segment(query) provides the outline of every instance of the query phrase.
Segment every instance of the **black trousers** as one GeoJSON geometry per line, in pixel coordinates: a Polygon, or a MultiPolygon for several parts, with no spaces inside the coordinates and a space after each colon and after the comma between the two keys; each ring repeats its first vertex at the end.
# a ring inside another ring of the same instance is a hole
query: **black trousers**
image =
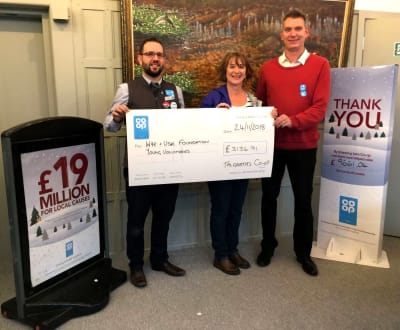
{"type": "Polygon", "coordinates": [[[286,167],[288,172],[294,196],[294,227],[293,231],[294,251],[298,257],[309,256],[312,248],[313,234],[312,196],[313,186],[313,182],[316,159],[316,149],[296,150],[291,150],[275,149],[274,154],[273,165],[271,177],[262,179],[262,195],[261,212],[263,235],[261,246],[262,250],[267,251],[273,251],[278,244],[275,233],[276,228],[277,206],[277,201],[280,191],[281,183],[286,167]]]}
{"type": "Polygon", "coordinates": [[[129,187],[126,180],[126,191],[128,206],[128,211],[127,232],[126,236],[127,244],[127,254],[129,261],[129,266],[131,270],[137,270],[142,268],[144,263],[143,259],[144,255],[144,227],[146,218],[150,209],[152,212],[151,237],[151,242],[150,261],[152,265],[160,265],[168,259],[167,244],[169,225],[174,213],[178,192],[179,184],[174,184],[139,186],[129,187]]]}

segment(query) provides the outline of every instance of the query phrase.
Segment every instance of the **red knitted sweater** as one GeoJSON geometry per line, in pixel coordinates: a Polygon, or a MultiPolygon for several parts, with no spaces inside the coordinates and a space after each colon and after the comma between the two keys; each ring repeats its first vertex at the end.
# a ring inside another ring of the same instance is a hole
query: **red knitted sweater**
{"type": "Polygon", "coordinates": [[[263,105],[274,106],[278,109],[278,114],[285,114],[290,117],[292,124],[292,128],[282,128],[276,129],[275,142],[275,147],[279,149],[309,149],[317,147],[319,136],[318,127],[318,123],[322,121],[325,115],[328,104],[330,92],[330,69],[329,62],[324,58],[311,53],[305,64],[294,67],[287,68],[280,65],[277,58],[268,61],[262,65],[256,93],[257,98],[263,101],[263,105]]]}

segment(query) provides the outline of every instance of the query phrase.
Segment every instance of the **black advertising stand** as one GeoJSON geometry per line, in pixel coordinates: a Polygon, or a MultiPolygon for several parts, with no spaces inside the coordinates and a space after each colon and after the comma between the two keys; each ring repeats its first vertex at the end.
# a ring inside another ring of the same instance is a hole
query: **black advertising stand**
{"type": "Polygon", "coordinates": [[[97,312],[106,306],[109,300],[110,292],[125,282],[127,278],[126,272],[113,268],[108,249],[105,190],[103,129],[101,124],[90,120],[74,117],[52,117],[29,122],[12,128],[2,133],[1,137],[2,143],[12,249],[16,297],[1,304],[1,312],[4,317],[17,320],[36,329],[53,329],[72,318],[97,312]],[[53,246],[61,247],[62,254],[52,256],[53,246]],[[62,213],[70,207],[74,212],[62,213]],[[84,216],[76,216],[80,212],[86,212],[84,216]],[[38,252],[46,254],[37,256],[38,252]],[[36,177],[33,173],[39,173],[36,177]]]}

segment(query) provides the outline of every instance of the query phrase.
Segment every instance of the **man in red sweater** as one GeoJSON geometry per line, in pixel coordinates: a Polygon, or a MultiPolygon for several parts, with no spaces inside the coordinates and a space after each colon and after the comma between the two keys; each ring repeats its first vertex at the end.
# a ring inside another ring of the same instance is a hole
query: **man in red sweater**
{"type": "Polygon", "coordinates": [[[295,220],[293,233],[294,249],[297,259],[306,273],[313,276],[318,275],[318,270],[310,255],[313,239],[313,217],[311,203],[317,146],[319,137],[318,125],[324,118],[327,108],[330,91],[330,68],[329,63],[325,58],[309,53],[304,45],[305,41],[309,34],[305,16],[301,11],[295,9],[288,12],[284,18],[280,35],[284,45],[284,51],[282,55],[266,62],[261,68],[256,94],[257,98],[263,101],[264,105],[276,107],[279,115],[274,121],[275,131],[275,146],[272,172],[271,177],[262,179],[262,200],[261,211],[263,234],[261,245],[261,251],[257,258],[257,264],[262,267],[268,266],[278,244],[275,234],[277,210],[277,200],[280,190],[282,178],[286,167],[288,171],[294,195],[294,216],[295,220]]]}

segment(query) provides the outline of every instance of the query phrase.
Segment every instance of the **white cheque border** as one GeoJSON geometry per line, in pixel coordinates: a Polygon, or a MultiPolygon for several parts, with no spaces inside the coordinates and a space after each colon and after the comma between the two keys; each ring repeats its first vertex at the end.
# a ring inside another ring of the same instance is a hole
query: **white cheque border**
{"type": "Polygon", "coordinates": [[[272,107],[225,108],[161,109],[131,110],[126,117],[129,178],[129,186],[224,180],[269,177],[271,173],[273,156],[274,138],[273,120],[271,116],[272,107]]]}

